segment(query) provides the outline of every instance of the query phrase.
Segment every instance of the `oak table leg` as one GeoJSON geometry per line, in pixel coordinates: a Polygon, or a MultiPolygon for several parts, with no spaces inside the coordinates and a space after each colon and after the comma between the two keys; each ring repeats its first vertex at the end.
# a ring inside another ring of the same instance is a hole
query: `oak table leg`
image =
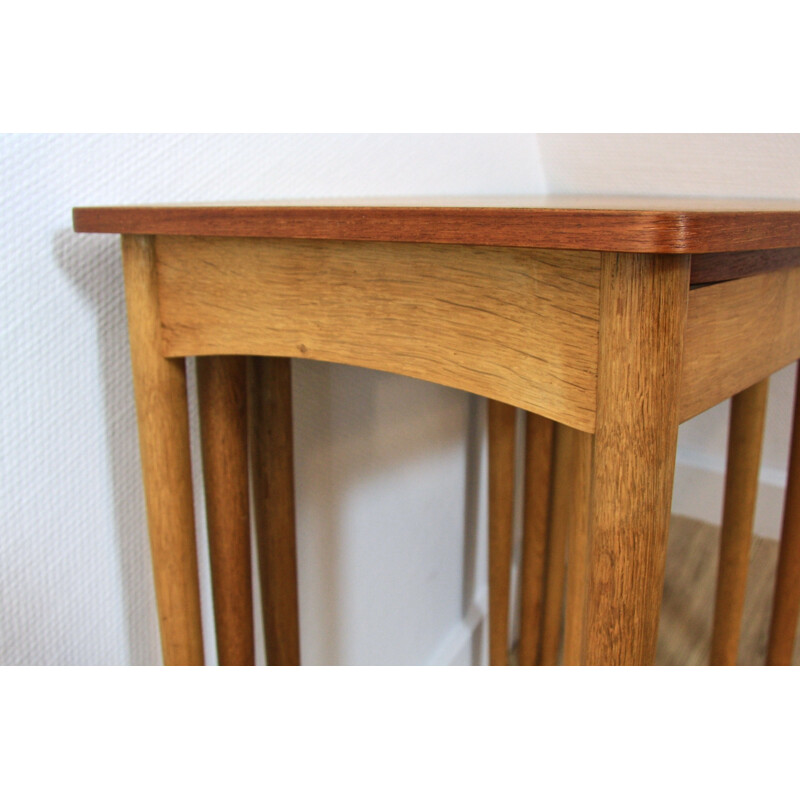
{"type": "Polygon", "coordinates": [[[541,634],[547,534],[551,480],[554,423],[546,418],[532,413],[526,413],[524,514],[521,574],[521,608],[519,654],[519,666],[532,666],[537,663],[541,634]]]}
{"type": "Polygon", "coordinates": [[[543,667],[557,664],[563,615],[566,545],[571,517],[572,494],[571,489],[573,467],[571,449],[570,429],[558,423],[555,427],[553,453],[553,472],[547,542],[540,656],[539,662],[543,667]]]}
{"type": "Polygon", "coordinates": [[[246,358],[238,356],[207,356],[196,358],[206,508],[218,657],[220,666],[253,665],[255,660],[252,596],[246,402],[246,358]]]}
{"type": "Polygon", "coordinates": [[[654,660],[664,572],[678,426],[678,401],[690,273],[690,256],[603,253],[601,267],[599,351],[596,428],[592,466],[590,557],[591,573],[582,662],[596,665],[652,664],[654,660]]]}
{"type": "Polygon", "coordinates": [[[516,408],[498,401],[488,400],[489,519],[489,650],[490,664],[494,666],[508,666],[508,657],[510,582],[514,488],[514,464],[516,408]]]}
{"type": "Polygon", "coordinates": [[[567,568],[563,663],[568,666],[580,664],[582,648],[590,566],[589,531],[591,477],[593,440],[592,435],[565,427],[564,431],[568,438],[571,490],[567,531],[567,568]]]}
{"type": "Polygon", "coordinates": [[[204,661],[190,455],[188,413],[184,359],[165,359],[161,354],[161,327],[158,303],[156,268],[153,237],[125,235],[121,238],[131,354],[141,457],[164,665],[202,665],[204,661]]]}
{"type": "Polygon", "coordinates": [[[264,629],[268,664],[275,666],[292,666],[300,664],[300,644],[295,519],[290,358],[252,357],[251,362],[250,399],[249,403],[253,492],[264,629]]]}
{"type": "Polygon", "coordinates": [[[788,666],[791,662],[800,610],[800,369],[797,371],[793,427],[780,547],[768,644],[767,665],[788,666]]]}
{"type": "Polygon", "coordinates": [[[769,380],[765,379],[733,397],[731,408],[725,490],[715,607],[710,659],[711,665],[736,665],[744,603],[756,501],[769,380]]]}

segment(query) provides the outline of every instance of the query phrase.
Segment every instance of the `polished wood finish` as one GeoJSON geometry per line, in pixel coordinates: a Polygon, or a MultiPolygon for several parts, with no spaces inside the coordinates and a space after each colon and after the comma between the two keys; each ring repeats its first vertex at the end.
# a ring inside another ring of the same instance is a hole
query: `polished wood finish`
{"type": "Polygon", "coordinates": [[[218,662],[222,666],[242,666],[255,664],[250,539],[249,483],[246,403],[247,389],[246,358],[233,356],[209,356],[198,358],[196,364],[206,511],[211,569],[218,662]]]}
{"type": "Polygon", "coordinates": [[[744,605],[754,517],[755,512],[769,381],[767,379],[732,397],[730,418],[726,480],[716,596],[710,660],[711,665],[736,665],[744,605]]]}
{"type": "Polygon", "coordinates": [[[161,356],[160,323],[157,290],[157,276],[152,238],[144,236],[123,236],[122,247],[129,334],[140,448],[164,665],[202,665],[204,660],[189,443],[189,428],[184,359],[168,359],[161,356]]]}
{"type": "Polygon", "coordinates": [[[488,430],[489,492],[489,652],[490,664],[494,666],[507,666],[509,649],[509,618],[510,584],[513,536],[514,479],[516,426],[516,408],[490,399],[487,410],[488,430]]]}
{"type": "Polygon", "coordinates": [[[563,661],[566,666],[580,665],[584,643],[586,611],[591,570],[589,541],[590,527],[592,456],[593,441],[592,436],[583,432],[564,428],[570,463],[570,487],[571,503],[568,510],[567,547],[567,566],[563,661]]]}
{"type": "Polygon", "coordinates": [[[548,526],[544,582],[544,590],[540,652],[538,663],[543,666],[552,666],[557,664],[561,640],[563,616],[566,567],[566,549],[571,519],[573,464],[570,429],[562,425],[556,425],[554,430],[553,453],[553,471],[548,526]]]}
{"type": "Polygon", "coordinates": [[[592,566],[582,663],[603,665],[652,664],[654,660],[677,440],[679,383],[689,287],[689,257],[625,254],[608,254],[603,257],[601,285],[601,312],[597,420],[592,467],[590,557],[592,566]]]}
{"type": "Polygon", "coordinates": [[[762,250],[728,253],[713,253],[693,255],[691,270],[691,284],[696,285],[732,280],[800,265],[800,247],[774,250],[762,250]]]}
{"type": "Polygon", "coordinates": [[[680,404],[680,420],[684,421],[755,384],[800,357],[800,265],[755,276],[694,289],[690,293],[685,339],[680,404]]]}
{"type": "Polygon", "coordinates": [[[469,198],[413,198],[406,201],[367,200],[320,201],[242,205],[98,207],[73,209],[74,230],[84,232],[377,241],[394,241],[658,253],[696,253],[794,247],[800,247],[800,202],[682,198],[563,196],[530,196],[514,198],[477,197],[469,198]]]}
{"type": "Polygon", "coordinates": [[[521,564],[521,602],[518,658],[520,666],[532,666],[538,663],[542,624],[545,570],[552,464],[554,425],[552,421],[538,415],[528,413],[526,417],[523,536],[521,564]]]}
{"type": "Polygon", "coordinates": [[[767,664],[779,666],[790,664],[795,640],[800,609],[800,371],[798,371],[795,392],[795,403],[783,522],[768,645],[767,664]]]}
{"type": "Polygon", "coordinates": [[[250,363],[250,387],[248,407],[250,418],[252,477],[263,620],[268,663],[273,666],[294,666],[300,664],[300,648],[293,461],[293,440],[290,360],[285,358],[251,358],[250,363]]]}
{"type": "Polygon", "coordinates": [[[599,253],[383,243],[278,241],[247,239],[157,237],[157,251],[164,349],[166,355],[230,354],[293,356],[356,365],[410,376],[461,389],[538,413],[582,430],[593,430],[598,323],[599,253]]]}

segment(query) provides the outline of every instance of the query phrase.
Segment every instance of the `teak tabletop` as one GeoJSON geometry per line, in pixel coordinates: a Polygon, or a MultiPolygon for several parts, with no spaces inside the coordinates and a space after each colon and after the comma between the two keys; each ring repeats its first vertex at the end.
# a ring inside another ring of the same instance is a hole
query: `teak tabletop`
{"type": "MultiPolygon", "coordinates": [[[[553,468],[552,524],[563,531],[570,555],[566,585],[566,660],[583,664],[646,664],[654,659],[678,423],[754,385],[800,356],[800,202],[664,198],[585,197],[473,198],[75,208],[75,231],[121,234],[141,450],[165,663],[202,663],[184,357],[198,356],[203,459],[220,663],[253,663],[249,573],[248,451],[252,480],[269,663],[300,663],[291,444],[290,358],[310,358],[389,371],[470,391],[489,398],[490,484],[490,644],[492,663],[504,663],[507,642],[513,461],[513,408],[527,410],[529,437],[546,457],[529,452],[528,468],[549,473],[546,482],[529,481],[529,530],[541,532],[542,493],[553,468]],[[554,440],[557,463],[551,466],[548,448],[554,440]],[[557,475],[574,476],[570,487],[557,475]]],[[[541,596],[523,599],[524,614],[541,614],[541,596]]],[[[542,562],[526,558],[533,576],[542,562]]]]}
{"type": "Polygon", "coordinates": [[[605,196],[477,197],[466,197],[277,202],[237,204],[169,205],[76,208],[73,214],[76,232],[323,239],[486,245],[660,253],[694,253],[800,247],[800,202],[779,200],[750,200],[605,196]]]}

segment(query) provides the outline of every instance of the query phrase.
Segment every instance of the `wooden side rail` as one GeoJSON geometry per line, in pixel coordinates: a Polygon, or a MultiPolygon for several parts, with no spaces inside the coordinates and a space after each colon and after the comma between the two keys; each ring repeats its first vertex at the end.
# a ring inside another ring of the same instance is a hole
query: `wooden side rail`
{"type": "Polygon", "coordinates": [[[587,432],[594,429],[598,329],[600,260],[599,253],[443,245],[174,237],[156,237],[164,355],[264,355],[309,358],[388,371],[462,389],[525,409],[587,432]]]}

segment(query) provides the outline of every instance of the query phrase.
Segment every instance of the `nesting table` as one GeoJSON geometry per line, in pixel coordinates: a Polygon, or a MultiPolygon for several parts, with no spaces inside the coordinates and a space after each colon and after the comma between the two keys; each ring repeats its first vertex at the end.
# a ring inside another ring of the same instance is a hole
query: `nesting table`
{"type": "MultiPolygon", "coordinates": [[[[290,358],[304,358],[362,366],[440,383],[489,398],[491,583],[495,609],[507,583],[512,499],[508,478],[513,456],[509,408],[561,425],[572,443],[569,473],[582,489],[570,504],[570,566],[567,644],[572,662],[586,664],[648,664],[654,659],[679,424],[800,358],[800,202],[598,197],[479,198],[80,208],[74,210],[75,231],[121,234],[141,454],[164,660],[168,664],[200,664],[203,659],[184,359],[196,355],[215,612],[220,663],[253,663],[249,538],[250,510],[248,483],[251,478],[269,663],[297,664],[299,655],[291,423],[290,358]]],[[[508,614],[492,614],[492,647],[502,649],[508,614]]]]}

